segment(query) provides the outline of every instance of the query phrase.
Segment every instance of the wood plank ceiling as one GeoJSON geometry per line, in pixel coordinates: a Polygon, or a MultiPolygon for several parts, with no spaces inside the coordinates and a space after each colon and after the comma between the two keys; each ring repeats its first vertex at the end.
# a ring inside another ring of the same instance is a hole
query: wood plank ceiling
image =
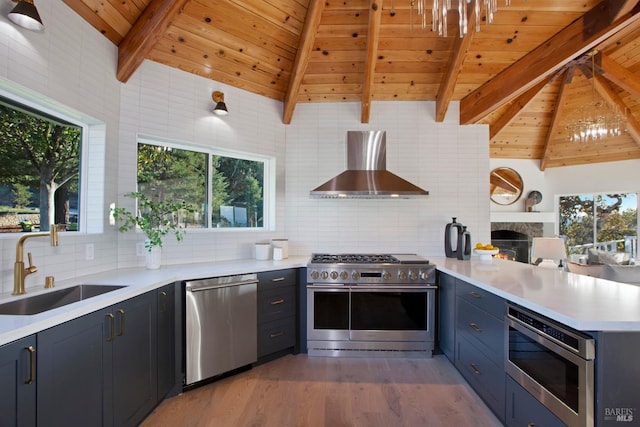
{"type": "Polygon", "coordinates": [[[452,1],[454,10],[449,12],[448,37],[441,37],[431,31],[431,9],[426,10],[427,29],[423,29],[413,0],[64,0],[73,10],[119,47],[118,79],[125,83],[145,58],[283,102],[283,123],[291,123],[298,103],[335,102],[361,102],[361,122],[367,123],[374,101],[436,101],[436,121],[442,121],[451,101],[460,101],[460,124],[482,123],[490,125],[490,153],[492,158],[539,159],[541,168],[640,158],[640,0],[510,0],[508,8],[503,0],[498,0],[499,8],[491,25],[486,25],[486,11],[481,14],[480,32],[475,32],[474,15],[470,14],[469,33],[463,38],[458,37],[457,1],[452,1]],[[598,96],[627,114],[626,133],[596,144],[568,142],[566,127],[580,106],[592,102],[598,96]]]}

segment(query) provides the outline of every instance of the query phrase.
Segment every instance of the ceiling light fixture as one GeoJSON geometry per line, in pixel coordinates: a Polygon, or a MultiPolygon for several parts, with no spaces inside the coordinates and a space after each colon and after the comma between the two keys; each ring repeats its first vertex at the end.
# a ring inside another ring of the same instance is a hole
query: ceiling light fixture
{"type": "Polygon", "coordinates": [[[609,138],[622,135],[626,130],[626,114],[620,111],[619,105],[610,105],[597,94],[595,83],[595,58],[597,51],[590,52],[591,58],[592,100],[590,104],[583,105],[576,113],[570,123],[566,125],[567,134],[567,138],[570,142],[585,143],[602,141],[609,138]]]}
{"type": "MultiPolygon", "coordinates": [[[[468,33],[468,23],[467,6],[473,2],[473,6],[475,17],[475,31],[480,32],[481,12],[482,7],[485,6],[487,15],[486,22],[490,25],[493,21],[494,15],[498,10],[497,0],[458,0],[457,9],[458,15],[459,35],[461,38],[468,33]]],[[[438,33],[438,36],[447,37],[448,17],[448,13],[453,11],[452,0],[432,0],[432,7],[431,11],[432,17],[432,25],[431,30],[438,33]]],[[[423,30],[427,28],[427,18],[426,5],[428,0],[410,0],[410,26],[413,31],[413,10],[417,5],[417,13],[421,22],[421,27],[423,30]]],[[[505,6],[510,6],[510,0],[505,0],[505,6]]]]}
{"type": "Polygon", "coordinates": [[[36,31],[44,31],[44,26],[37,10],[32,0],[12,0],[18,3],[8,15],[9,19],[16,24],[24,28],[36,31]]]}
{"type": "Polygon", "coordinates": [[[219,91],[214,91],[212,95],[213,100],[216,104],[214,108],[213,107],[213,112],[217,115],[227,115],[228,111],[226,105],[224,101],[224,93],[219,91]]]}

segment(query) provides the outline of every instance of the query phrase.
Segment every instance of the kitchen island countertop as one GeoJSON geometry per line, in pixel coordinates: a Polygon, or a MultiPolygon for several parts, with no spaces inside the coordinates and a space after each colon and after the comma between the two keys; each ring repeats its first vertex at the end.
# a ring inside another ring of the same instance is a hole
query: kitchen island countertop
{"type": "Polygon", "coordinates": [[[494,259],[490,262],[483,262],[474,256],[469,262],[448,258],[430,258],[437,265],[439,270],[479,287],[498,296],[581,331],[631,331],[640,332],[640,286],[620,283],[553,269],[546,269],[531,265],[507,260],[494,259]]]}

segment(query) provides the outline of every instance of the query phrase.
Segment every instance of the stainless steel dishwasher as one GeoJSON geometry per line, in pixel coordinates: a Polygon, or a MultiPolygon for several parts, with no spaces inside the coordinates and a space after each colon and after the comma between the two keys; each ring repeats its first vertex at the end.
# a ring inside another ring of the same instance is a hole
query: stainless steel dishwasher
{"type": "Polygon", "coordinates": [[[189,281],[185,285],[186,349],[186,372],[185,385],[189,385],[255,362],[257,358],[257,286],[258,280],[256,274],[239,275],[189,281]]]}

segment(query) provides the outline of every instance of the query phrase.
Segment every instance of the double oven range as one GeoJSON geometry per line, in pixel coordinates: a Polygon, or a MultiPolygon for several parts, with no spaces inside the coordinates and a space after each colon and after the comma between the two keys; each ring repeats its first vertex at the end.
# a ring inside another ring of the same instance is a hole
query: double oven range
{"type": "Polygon", "coordinates": [[[436,267],[426,259],[413,254],[313,254],[307,266],[307,345],[309,354],[318,356],[405,357],[431,357],[433,353],[435,329],[436,267]]]}

